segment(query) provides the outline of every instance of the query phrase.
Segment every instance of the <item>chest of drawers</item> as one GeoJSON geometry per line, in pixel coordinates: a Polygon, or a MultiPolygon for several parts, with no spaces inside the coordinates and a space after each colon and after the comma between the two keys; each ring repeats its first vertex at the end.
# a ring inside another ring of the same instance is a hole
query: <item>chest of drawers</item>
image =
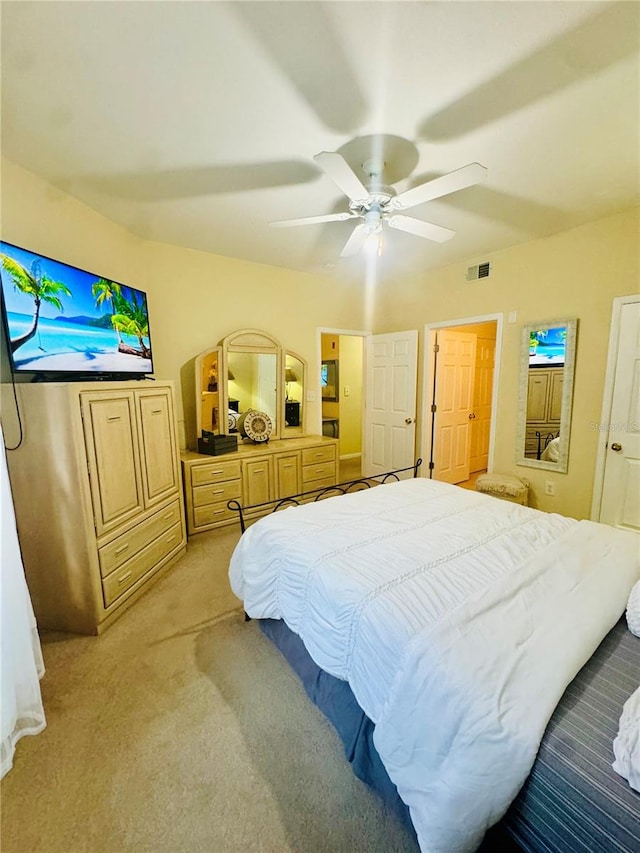
{"type": "MultiPolygon", "coordinates": [[[[193,534],[237,522],[237,513],[226,508],[229,499],[236,499],[245,506],[276,500],[308,490],[333,485],[337,482],[338,460],[338,441],[322,436],[308,436],[301,438],[274,441],[263,445],[242,444],[237,451],[217,460],[192,452],[182,453],[182,459],[188,534],[193,534]]],[[[252,517],[262,513],[258,509],[252,517]]]]}

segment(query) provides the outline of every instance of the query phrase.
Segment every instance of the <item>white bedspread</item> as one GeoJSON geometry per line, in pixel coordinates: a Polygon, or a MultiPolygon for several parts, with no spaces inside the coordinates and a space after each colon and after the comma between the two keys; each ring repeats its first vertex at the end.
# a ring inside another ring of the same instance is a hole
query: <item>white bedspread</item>
{"type": "Polygon", "coordinates": [[[361,707],[376,724],[374,738],[379,754],[410,810],[422,851],[468,851],[478,846],[486,829],[501,817],[527,777],[549,718],[565,688],[624,611],[630,589],[640,575],[640,560],[636,534],[541,512],[420,477],[268,515],[246,531],[232,556],[230,582],[252,618],[281,618],[301,637],[314,661],[327,672],[348,681],[361,707]]]}

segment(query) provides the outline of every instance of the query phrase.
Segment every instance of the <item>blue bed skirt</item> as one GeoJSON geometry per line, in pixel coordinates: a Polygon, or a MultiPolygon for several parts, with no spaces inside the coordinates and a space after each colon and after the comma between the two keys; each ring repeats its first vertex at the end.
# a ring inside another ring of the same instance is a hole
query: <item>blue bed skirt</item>
{"type": "MultiPolygon", "coordinates": [[[[494,832],[511,837],[522,850],[532,853],[637,853],[640,849],[640,796],[611,767],[613,756],[612,745],[617,732],[623,703],[640,685],[640,639],[632,636],[623,618],[605,638],[594,655],[569,686],[550,721],[530,776],[506,815],[494,832]]],[[[313,662],[300,638],[280,620],[260,620],[261,629],[282,653],[300,678],[307,694],[335,727],[344,745],[346,756],[358,777],[377,791],[391,809],[413,830],[408,808],[400,798],[373,744],[374,725],[359,707],[348,684],[324,672],[313,662]]]]}

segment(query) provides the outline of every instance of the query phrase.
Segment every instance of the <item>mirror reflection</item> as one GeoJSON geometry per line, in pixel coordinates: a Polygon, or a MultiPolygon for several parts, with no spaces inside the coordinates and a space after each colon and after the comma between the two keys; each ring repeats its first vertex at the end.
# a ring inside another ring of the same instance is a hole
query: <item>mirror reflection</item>
{"type": "Polygon", "coordinates": [[[577,320],[558,320],[528,325],[523,329],[521,360],[520,411],[520,429],[518,439],[518,464],[563,472],[567,469],[577,320]]]}
{"type": "Polygon", "coordinates": [[[292,353],[288,352],[285,355],[285,427],[285,431],[301,430],[303,421],[303,403],[304,365],[302,360],[292,353]]]}
{"type": "Polygon", "coordinates": [[[230,352],[227,356],[228,432],[233,433],[238,431],[238,423],[240,416],[250,409],[265,413],[270,417],[275,432],[277,425],[277,357],[275,353],[230,352]]]}

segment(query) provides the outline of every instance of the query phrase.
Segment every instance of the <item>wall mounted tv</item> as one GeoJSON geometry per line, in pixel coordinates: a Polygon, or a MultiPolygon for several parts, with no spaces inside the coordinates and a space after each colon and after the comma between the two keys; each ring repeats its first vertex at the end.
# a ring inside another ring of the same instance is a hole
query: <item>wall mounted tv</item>
{"type": "Polygon", "coordinates": [[[146,294],[141,291],[4,242],[0,242],[0,274],[8,348],[13,372],[17,374],[33,374],[33,379],[120,379],[141,378],[153,372],[153,368],[146,294]]]}

